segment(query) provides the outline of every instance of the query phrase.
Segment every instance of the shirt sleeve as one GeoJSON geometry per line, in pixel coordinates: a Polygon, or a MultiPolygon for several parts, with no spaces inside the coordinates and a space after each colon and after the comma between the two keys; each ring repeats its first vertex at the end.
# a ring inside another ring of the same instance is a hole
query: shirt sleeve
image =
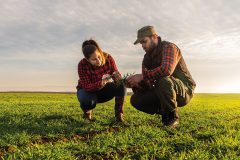
{"type": "Polygon", "coordinates": [[[93,83],[92,83],[89,75],[91,74],[87,72],[89,72],[89,68],[80,63],[78,67],[79,80],[80,84],[84,90],[85,89],[87,91],[96,91],[100,89],[101,89],[102,85],[101,86],[101,81],[100,81],[93,83]]]}
{"type": "Polygon", "coordinates": [[[115,61],[111,55],[108,55],[109,62],[111,67],[111,73],[116,72],[114,71],[118,71],[118,69],[116,65],[115,61]]]}
{"type": "MultiPolygon", "coordinates": [[[[116,73],[120,74],[121,78],[122,77],[119,71],[118,70],[117,66],[115,62],[115,61],[111,55],[110,54],[108,58],[111,68],[111,74],[115,73],[113,72],[118,72],[116,73]]],[[[112,77],[114,81],[116,81],[114,76],[112,77]]]]}
{"type": "Polygon", "coordinates": [[[169,76],[173,73],[177,64],[179,60],[180,59],[178,55],[179,55],[179,49],[173,44],[168,44],[163,47],[162,54],[162,62],[160,66],[151,70],[148,70],[143,64],[142,71],[144,79],[146,82],[151,84],[155,82],[154,81],[162,77],[169,76]]]}

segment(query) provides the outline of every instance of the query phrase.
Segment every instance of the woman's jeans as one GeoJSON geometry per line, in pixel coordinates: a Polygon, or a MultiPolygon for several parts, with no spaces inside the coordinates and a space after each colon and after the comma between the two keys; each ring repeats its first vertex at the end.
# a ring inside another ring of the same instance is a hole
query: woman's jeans
{"type": "Polygon", "coordinates": [[[80,103],[80,106],[84,112],[85,111],[90,110],[95,108],[97,103],[101,103],[106,102],[114,98],[115,96],[115,111],[116,109],[119,110],[121,113],[125,94],[126,92],[126,88],[122,85],[117,86],[116,84],[112,82],[113,83],[108,83],[100,90],[92,92],[85,91],[84,89],[79,89],[77,92],[77,96],[80,103]]]}

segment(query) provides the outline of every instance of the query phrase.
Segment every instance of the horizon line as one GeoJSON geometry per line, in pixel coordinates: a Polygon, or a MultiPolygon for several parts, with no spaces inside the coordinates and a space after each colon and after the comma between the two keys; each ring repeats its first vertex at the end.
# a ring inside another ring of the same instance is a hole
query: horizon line
{"type": "MultiPolygon", "coordinates": [[[[78,92],[76,91],[0,91],[0,93],[53,93],[68,94],[72,94],[78,92]]],[[[240,92],[196,92],[193,94],[240,94],[240,92]]],[[[131,91],[127,91],[127,94],[132,93],[134,92],[131,91]]]]}

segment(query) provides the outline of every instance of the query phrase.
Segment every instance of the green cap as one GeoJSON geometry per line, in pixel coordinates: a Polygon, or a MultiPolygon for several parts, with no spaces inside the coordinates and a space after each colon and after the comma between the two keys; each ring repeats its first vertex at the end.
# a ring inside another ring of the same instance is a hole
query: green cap
{"type": "Polygon", "coordinates": [[[134,43],[135,46],[137,44],[146,37],[149,36],[153,36],[151,35],[157,34],[157,33],[154,27],[152,26],[146,26],[142,27],[142,28],[138,30],[137,37],[137,39],[134,43]]]}

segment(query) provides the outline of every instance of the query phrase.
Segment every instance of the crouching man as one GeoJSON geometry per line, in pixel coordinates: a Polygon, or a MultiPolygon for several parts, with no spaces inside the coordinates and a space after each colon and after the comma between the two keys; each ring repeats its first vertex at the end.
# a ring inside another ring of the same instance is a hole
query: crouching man
{"type": "Polygon", "coordinates": [[[177,107],[181,107],[187,105],[190,101],[193,96],[194,90],[196,85],[186,65],[181,53],[180,49],[174,44],[166,41],[162,41],[160,37],[153,26],[146,26],[138,30],[137,39],[134,43],[135,44],[141,43],[143,49],[146,53],[144,56],[142,64],[142,74],[136,74],[131,76],[127,79],[127,83],[128,87],[132,88],[134,94],[132,95],[131,100],[131,104],[137,109],[143,112],[151,114],[162,114],[162,122],[164,126],[169,126],[175,128],[179,123],[179,116],[177,107]]]}

